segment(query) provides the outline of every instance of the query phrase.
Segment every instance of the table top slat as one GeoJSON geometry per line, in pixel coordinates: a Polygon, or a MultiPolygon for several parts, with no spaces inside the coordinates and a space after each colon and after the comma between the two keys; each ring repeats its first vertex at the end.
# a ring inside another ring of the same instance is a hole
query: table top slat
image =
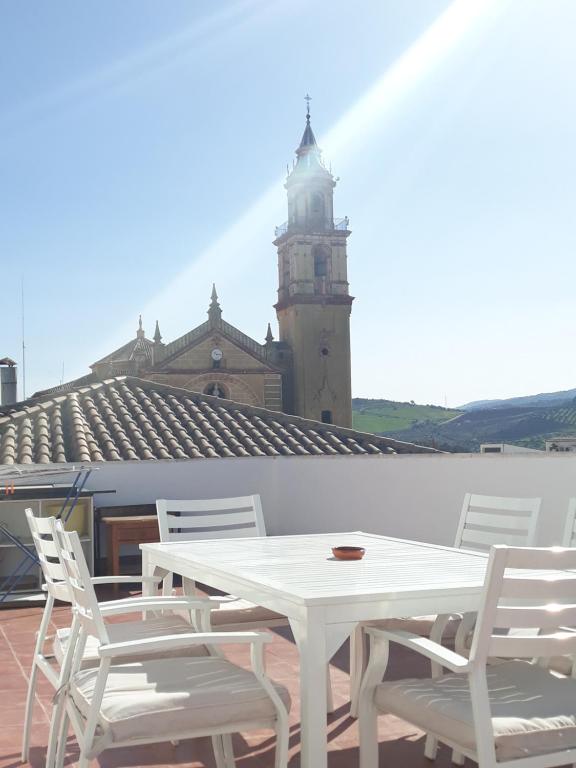
{"type": "Polygon", "coordinates": [[[218,573],[234,574],[235,578],[270,591],[275,591],[303,602],[355,597],[362,598],[394,596],[400,593],[422,593],[465,589],[480,590],[483,584],[487,559],[485,554],[417,542],[413,542],[356,532],[349,533],[247,538],[211,541],[179,542],[164,544],[141,544],[143,551],[162,557],[164,562],[172,561],[175,573],[183,562],[218,573]],[[366,556],[360,561],[339,561],[332,556],[331,548],[338,545],[364,546],[366,550],[366,556]]]}

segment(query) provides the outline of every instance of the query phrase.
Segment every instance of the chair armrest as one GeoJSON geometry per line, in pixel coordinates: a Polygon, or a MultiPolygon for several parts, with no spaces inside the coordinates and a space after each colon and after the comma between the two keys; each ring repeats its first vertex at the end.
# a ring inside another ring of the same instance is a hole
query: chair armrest
{"type": "Polygon", "coordinates": [[[134,656],[152,652],[184,648],[191,645],[203,645],[246,644],[261,646],[265,643],[270,642],[272,638],[267,633],[249,632],[232,632],[210,633],[197,633],[175,634],[110,644],[100,646],[98,651],[101,658],[112,658],[120,656],[134,656]]]}
{"type": "Polygon", "coordinates": [[[122,600],[110,601],[99,603],[99,605],[102,615],[107,616],[125,613],[140,612],[147,610],[168,609],[200,610],[209,611],[220,606],[220,601],[218,598],[206,597],[178,597],[168,596],[160,597],[139,597],[122,600]]]}
{"type": "Polygon", "coordinates": [[[114,575],[110,576],[91,577],[91,581],[93,585],[110,584],[118,583],[119,584],[139,583],[152,584],[159,584],[163,581],[161,577],[137,575],[114,575]]]}
{"type": "Polygon", "coordinates": [[[367,632],[375,642],[382,641],[388,641],[397,643],[413,650],[425,656],[431,660],[455,672],[463,673],[468,671],[470,667],[470,660],[427,638],[416,634],[403,631],[391,631],[373,628],[367,628],[367,632]]]}

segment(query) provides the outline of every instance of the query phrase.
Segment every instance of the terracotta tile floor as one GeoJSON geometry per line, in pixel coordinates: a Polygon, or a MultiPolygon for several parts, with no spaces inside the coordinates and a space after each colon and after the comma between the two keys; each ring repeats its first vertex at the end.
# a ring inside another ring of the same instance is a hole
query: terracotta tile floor
{"type": "MultiPolygon", "coordinates": [[[[0,610],[0,768],[9,768],[20,765],[20,746],[25,697],[35,635],[40,619],[40,607],[0,610]]],[[[357,724],[349,715],[348,645],[346,644],[333,660],[331,667],[336,712],[328,717],[329,749],[329,768],[353,768],[358,765],[357,724]]],[[[93,765],[114,768],[126,766],[182,766],[186,768],[214,768],[209,739],[186,740],[175,747],[169,744],[113,750],[104,753],[93,765]]],[[[293,702],[291,714],[290,768],[299,766],[299,738],[298,655],[288,629],[273,633],[273,641],[267,647],[267,665],[271,677],[289,687],[293,702]]],[[[380,721],[381,765],[393,768],[401,764],[405,768],[429,768],[432,764],[423,757],[423,737],[421,732],[394,717],[382,717],[380,721]]],[[[238,768],[274,768],[274,742],[270,732],[241,734],[233,739],[238,768]]],[[[44,765],[53,690],[41,676],[35,708],[31,755],[31,765],[38,768],[44,765]]],[[[390,678],[425,675],[425,667],[415,655],[403,651],[394,651],[391,661],[390,678]]],[[[238,663],[245,665],[248,659],[245,647],[229,646],[229,656],[238,663]]],[[[66,626],[69,621],[69,608],[60,607],[55,610],[54,626],[66,626]]],[[[74,737],[70,734],[66,765],[71,766],[76,763],[77,753],[74,737]]],[[[448,750],[441,750],[435,766],[446,768],[450,765],[448,750]]]]}

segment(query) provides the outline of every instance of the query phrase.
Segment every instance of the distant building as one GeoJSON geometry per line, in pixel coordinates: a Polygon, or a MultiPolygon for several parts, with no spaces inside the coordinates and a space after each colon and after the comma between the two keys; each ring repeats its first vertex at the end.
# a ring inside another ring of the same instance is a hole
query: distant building
{"type": "Polygon", "coordinates": [[[486,443],[480,445],[480,453],[495,453],[518,454],[523,454],[533,452],[542,452],[540,450],[512,444],[502,443],[486,443]]]}
{"type": "Polygon", "coordinates": [[[546,451],[551,452],[572,452],[576,451],[576,436],[560,436],[562,437],[557,437],[546,439],[545,446],[546,451]]]}
{"type": "MultiPolygon", "coordinates": [[[[274,242],[278,251],[278,300],[275,307],[279,324],[279,341],[275,341],[269,323],[264,343],[258,342],[224,320],[216,291],[213,287],[207,320],[173,341],[164,344],[158,322],[152,339],[146,338],[141,319],[135,338],[91,365],[92,374],[71,383],[84,385],[122,375],[133,376],[184,389],[346,427],[352,427],[350,334],[349,323],[352,302],[347,279],[347,257],[348,219],[335,220],[333,214],[333,195],[336,179],[325,166],[311,126],[308,108],[305,128],[292,170],[287,175],[288,221],[276,229],[274,242]]],[[[57,387],[37,394],[55,394],[62,388],[57,387]]]]}

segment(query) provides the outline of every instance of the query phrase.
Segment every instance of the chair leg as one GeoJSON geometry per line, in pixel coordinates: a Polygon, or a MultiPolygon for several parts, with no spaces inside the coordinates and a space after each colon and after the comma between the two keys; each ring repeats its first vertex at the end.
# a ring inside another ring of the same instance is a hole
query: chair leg
{"type": "Polygon", "coordinates": [[[65,760],[68,730],[69,720],[67,713],[64,712],[59,730],[57,749],[55,768],[63,768],[65,760]]]}
{"type": "Polygon", "coordinates": [[[330,668],[330,664],[327,664],[326,671],[327,697],[327,713],[332,714],[335,710],[331,678],[330,668]]]}
{"type": "Polygon", "coordinates": [[[276,729],[276,744],[274,768],[287,768],[288,762],[288,746],[289,736],[287,722],[285,723],[279,723],[276,729]]]}
{"type": "Polygon", "coordinates": [[[355,629],[350,638],[350,716],[354,718],[358,718],[359,696],[362,679],[367,663],[364,631],[360,625],[355,629]]]}
{"type": "Polygon", "coordinates": [[[424,757],[430,760],[435,760],[437,755],[438,745],[438,741],[433,735],[427,734],[425,742],[424,753],[424,757]]]}
{"type": "Polygon", "coordinates": [[[225,768],[235,768],[235,762],[232,739],[232,734],[223,734],[221,738],[223,747],[225,768]]]}
{"type": "Polygon", "coordinates": [[[57,765],[57,757],[60,753],[61,732],[67,733],[63,726],[63,721],[67,721],[67,716],[65,710],[64,694],[61,694],[53,705],[50,727],[46,760],[46,768],[52,768],[57,765]]]}
{"type": "Polygon", "coordinates": [[[216,768],[228,768],[226,761],[226,759],[223,742],[223,737],[220,735],[215,735],[211,737],[212,745],[214,756],[215,764],[216,768]]]}
{"type": "Polygon", "coordinates": [[[51,619],[54,602],[52,595],[48,594],[42,617],[36,638],[31,673],[28,687],[25,712],[25,717],[23,733],[22,754],[22,761],[27,763],[29,755],[30,734],[32,721],[32,713],[35,697],[38,670],[37,660],[42,654],[51,619]]]}
{"type": "Polygon", "coordinates": [[[360,758],[360,768],[378,768],[378,756],[377,711],[371,702],[367,701],[365,696],[360,698],[358,710],[359,736],[360,758]]]}
{"type": "Polygon", "coordinates": [[[36,661],[36,653],[35,653],[30,676],[26,701],[23,733],[22,752],[21,756],[22,762],[28,762],[32,719],[32,713],[34,704],[38,671],[38,667],[36,661]]]}

